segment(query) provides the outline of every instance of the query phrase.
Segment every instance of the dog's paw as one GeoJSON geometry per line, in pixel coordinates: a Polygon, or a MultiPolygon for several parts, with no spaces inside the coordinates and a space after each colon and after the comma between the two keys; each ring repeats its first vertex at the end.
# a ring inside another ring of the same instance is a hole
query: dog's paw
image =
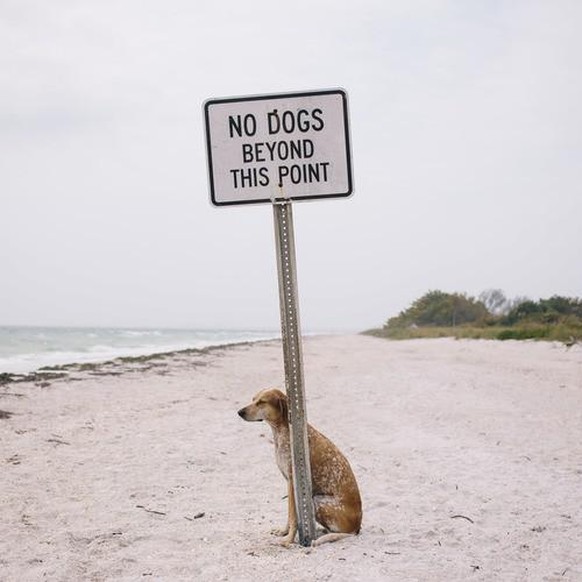
{"type": "Polygon", "coordinates": [[[274,536],[281,537],[287,536],[289,532],[289,527],[284,527],[286,528],[276,528],[272,529],[270,533],[274,536]]]}

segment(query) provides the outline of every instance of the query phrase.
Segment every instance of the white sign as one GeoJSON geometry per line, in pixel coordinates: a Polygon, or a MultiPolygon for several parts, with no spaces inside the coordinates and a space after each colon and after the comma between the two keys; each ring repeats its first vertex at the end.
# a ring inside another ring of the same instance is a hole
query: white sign
{"type": "Polygon", "coordinates": [[[211,201],[215,206],[271,202],[277,199],[298,200],[348,196],[353,192],[347,102],[347,96],[344,90],[335,89],[310,92],[265,95],[207,100],[204,106],[211,201]]]}

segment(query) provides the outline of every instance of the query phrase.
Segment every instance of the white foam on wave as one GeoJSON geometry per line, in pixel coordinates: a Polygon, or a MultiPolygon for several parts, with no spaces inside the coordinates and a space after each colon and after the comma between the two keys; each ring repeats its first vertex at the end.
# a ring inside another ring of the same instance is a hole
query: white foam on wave
{"type": "Polygon", "coordinates": [[[164,334],[160,331],[156,330],[143,330],[145,331],[139,330],[121,330],[119,333],[120,336],[128,338],[156,337],[163,337],[164,334]]]}
{"type": "Polygon", "coordinates": [[[117,358],[146,356],[159,353],[174,352],[189,349],[199,349],[219,345],[226,345],[248,341],[257,341],[273,339],[278,335],[274,332],[217,331],[213,332],[161,332],[153,329],[150,334],[149,330],[139,331],[130,338],[113,332],[124,332],[129,330],[108,330],[109,337],[105,338],[103,333],[89,333],[84,336],[91,341],[73,347],[63,348],[55,344],[41,348],[36,341],[30,344],[31,352],[9,353],[0,354],[0,373],[28,373],[47,366],[56,366],[77,363],[95,363],[113,360],[117,358]],[[115,344],[117,337],[120,341],[118,345],[115,344]],[[102,342],[105,339],[113,343],[102,342]]]}

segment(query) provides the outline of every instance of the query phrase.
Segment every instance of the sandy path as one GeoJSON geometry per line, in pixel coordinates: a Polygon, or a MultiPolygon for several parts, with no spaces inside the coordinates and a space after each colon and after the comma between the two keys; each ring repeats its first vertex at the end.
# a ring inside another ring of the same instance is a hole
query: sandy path
{"type": "Polygon", "coordinates": [[[158,368],[140,372],[119,367],[120,376],[85,376],[78,382],[55,381],[43,388],[30,384],[11,384],[0,391],[0,408],[15,414],[0,421],[0,580],[240,580],[271,581],[283,575],[286,580],[582,580],[582,349],[539,343],[432,340],[395,342],[360,336],[308,338],[304,345],[309,419],[346,453],[360,482],[364,503],[364,526],[360,537],[311,550],[273,546],[269,530],[285,521],[285,485],[275,465],[268,426],[240,421],[235,412],[260,388],[282,383],[281,344],[271,342],[214,351],[202,357],[174,355],[158,368]]]}

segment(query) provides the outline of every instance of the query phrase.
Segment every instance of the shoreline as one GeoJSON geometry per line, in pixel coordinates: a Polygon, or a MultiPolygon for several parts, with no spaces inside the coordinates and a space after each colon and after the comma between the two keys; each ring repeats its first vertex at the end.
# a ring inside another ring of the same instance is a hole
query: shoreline
{"type": "Polygon", "coordinates": [[[220,330],[170,329],[161,328],[153,329],[103,328],[37,327],[14,327],[0,326],[0,373],[15,374],[25,374],[34,372],[42,368],[51,368],[68,365],[73,363],[86,364],[105,362],[124,357],[136,357],[243,342],[274,339],[281,336],[276,330],[220,330]]]}
{"type": "Polygon", "coordinates": [[[199,348],[189,348],[151,353],[137,356],[121,356],[107,360],[92,362],[74,362],[40,367],[30,372],[19,373],[5,372],[0,372],[0,387],[15,383],[26,383],[49,382],[53,380],[66,380],[73,381],[82,379],[84,373],[92,374],[100,376],[117,376],[128,372],[147,371],[157,367],[161,360],[173,359],[188,356],[193,357],[209,355],[216,352],[227,349],[265,343],[276,342],[281,343],[281,339],[274,338],[268,339],[245,341],[211,345],[199,348]],[[81,374],[80,378],[74,377],[75,373],[81,374]]]}
{"type": "MultiPolygon", "coordinates": [[[[41,366],[29,372],[0,372],[0,387],[8,384],[16,383],[46,381],[70,378],[73,372],[91,372],[101,375],[119,375],[115,368],[119,368],[125,371],[136,371],[135,365],[144,371],[155,367],[159,360],[167,360],[175,357],[207,355],[213,352],[236,347],[275,342],[281,344],[281,336],[263,339],[238,341],[210,345],[198,348],[189,348],[158,351],[141,355],[118,356],[114,358],[94,361],[78,362],[41,366]],[[131,365],[135,366],[130,370],[126,368],[131,365]]],[[[566,345],[561,341],[545,339],[515,339],[503,340],[492,338],[444,336],[426,337],[414,337],[394,338],[376,335],[367,330],[362,332],[344,333],[322,333],[304,334],[302,338],[304,342],[311,338],[318,338],[350,336],[366,336],[389,342],[434,342],[448,340],[462,342],[485,342],[510,344],[515,343],[540,343],[549,345],[553,348],[582,349],[582,343],[577,342],[572,345],[566,345]]]]}

